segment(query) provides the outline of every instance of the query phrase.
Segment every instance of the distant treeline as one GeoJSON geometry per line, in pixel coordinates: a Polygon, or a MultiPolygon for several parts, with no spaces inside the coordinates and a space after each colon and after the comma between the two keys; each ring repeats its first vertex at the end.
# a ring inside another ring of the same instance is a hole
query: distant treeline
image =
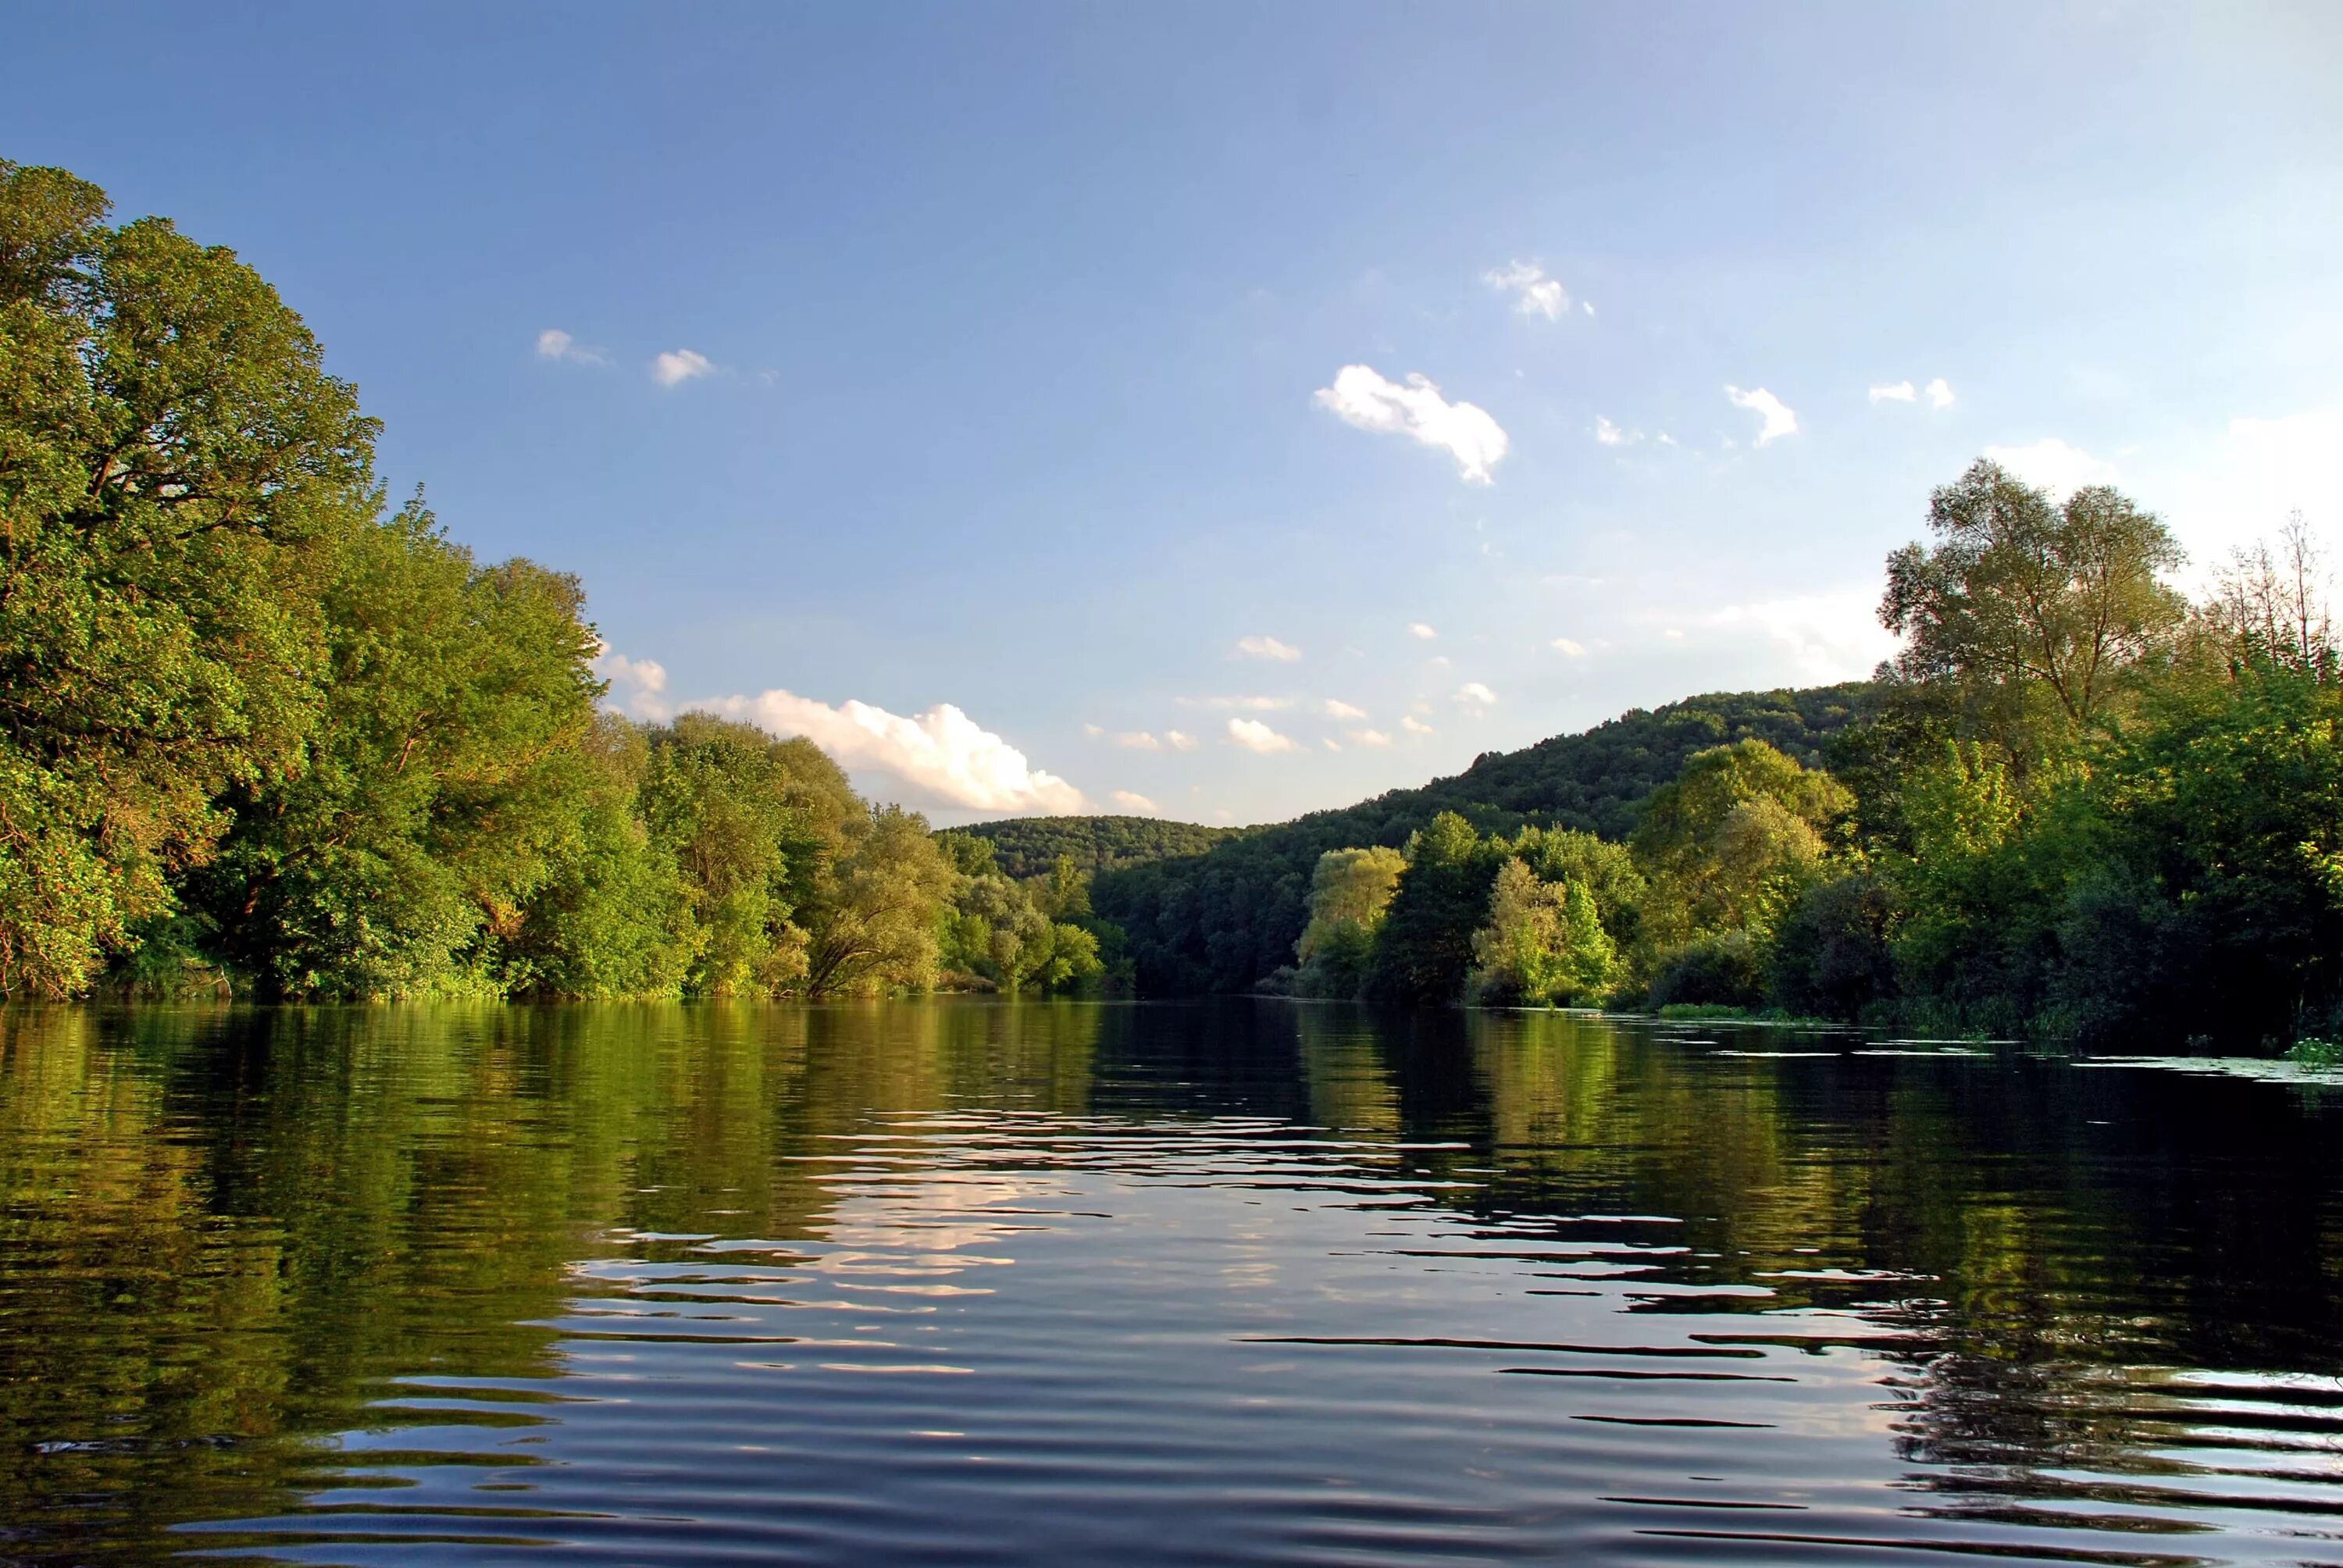
{"type": "Polygon", "coordinates": [[[61,171],[0,164],[0,997],[234,991],[267,998],[832,996],[931,989],[1268,990],[1391,1002],[1758,1008],[1934,1030],[2259,1049],[2336,1032],[2343,1008],[2343,693],[2315,549],[2299,518],[2192,605],[2165,584],[2180,556],[2159,520],[2103,487],[2057,501],[1982,461],[1930,498],[1927,538],[1891,556],[1882,616],[1906,650],[1869,685],[1694,699],[1500,756],[1422,789],[1242,834],[1120,818],[1017,823],[937,835],[917,815],[868,804],[818,748],[699,713],[649,727],[598,712],[597,638],[576,579],[523,560],[485,566],[443,535],[419,500],[390,507],[372,466],[376,428],[297,317],[228,250],[196,246],[159,218],[111,226],[103,192],[61,171]]]}
{"type": "Polygon", "coordinates": [[[1095,873],[1161,859],[1200,854],[1246,831],[1141,817],[1101,815],[1016,819],[972,825],[957,830],[991,844],[1000,870],[1014,878],[1049,875],[1062,856],[1085,871],[1095,873]]]}

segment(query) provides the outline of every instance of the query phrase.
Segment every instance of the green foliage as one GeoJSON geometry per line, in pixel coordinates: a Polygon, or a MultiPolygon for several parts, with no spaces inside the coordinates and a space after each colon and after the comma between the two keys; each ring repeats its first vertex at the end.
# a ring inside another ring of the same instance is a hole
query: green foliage
{"type": "Polygon", "coordinates": [[[977,839],[991,847],[999,870],[1020,880],[1047,872],[1061,858],[1070,858],[1079,869],[1094,873],[1178,857],[1200,854],[1246,831],[1125,815],[1014,819],[951,829],[955,836],[977,839]]]}
{"type": "Polygon", "coordinates": [[[1473,962],[1473,933],[1486,922],[1495,873],[1505,859],[1503,842],[1483,840],[1461,815],[1443,811],[1408,841],[1407,865],[1376,938],[1363,994],[1376,1001],[1408,1004],[1453,1002],[1461,996],[1473,962]]]}
{"type": "Polygon", "coordinates": [[[1522,858],[1506,859],[1493,880],[1489,923],[1473,937],[1472,997],[1484,1005],[1584,1005],[1605,1000],[1619,973],[1617,952],[1600,920],[1594,899],[1583,883],[1542,881],[1522,858]]]}
{"type": "Polygon", "coordinates": [[[1631,843],[1636,859],[1651,883],[1643,913],[1644,936],[1653,944],[1668,945],[1714,932],[1746,929],[1764,940],[1823,872],[1827,839],[1853,807],[1853,797],[1825,772],[1806,768],[1762,741],[1753,739],[1701,751],[1687,760],[1680,776],[1651,795],[1631,843]]]}
{"type": "Polygon", "coordinates": [[[1661,1010],[1685,1003],[1754,1011],[1765,1001],[1765,950],[1749,930],[1735,930],[1694,939],[1660,954],[1648,990],[1648,1004],[1661,1010]]]}
{"type": "MultiPolygon", "coordinates": [[[[1101,872],[1092,892],[1099,912],[1127,931],[1140,988],[1152,994],[1251,990],[1261,978],[1289,962],[1309,919],[1309,888],[1319,857],[1331,850],[1375,846],[1398,849],[1442,811],[1453,811],[1483,834],[1510,834],[1526,827],[1564,829],[1616,840],[1633,829],[1639,803],[1699,750],[1753,738],[1810,767],[1819,763],[1825,741],[1862,719],[1873,689],[1851,685],[1793,691],[1705,696],[1616,719],[1581,734],[1558,737],[1512,753],[1484,753],[1463,774],[1339,810],[1313,813],[1284,825],[1252,829],[1202,854],[1101,872]]],[[[1605,901],[1601,886],[1591,885],[1615,943],[1633,943],[1634,930],[1612,923],[1634,906],[1632,897],[1605,901]]],[[[1467,960],[1466,928],[1456,947],[1467,960]]]]}

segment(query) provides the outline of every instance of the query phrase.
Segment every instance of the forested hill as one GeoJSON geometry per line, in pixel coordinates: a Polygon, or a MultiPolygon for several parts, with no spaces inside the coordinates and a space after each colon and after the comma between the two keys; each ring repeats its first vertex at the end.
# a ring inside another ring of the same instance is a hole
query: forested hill
{"type": "MultiPolygon", "coordinates": [[[[1633,828],[1637,802],[1676,776],[1685,759],[1697,750],[1745,739],[1759,739],[1807,765],[1819,764],[1825,741],[1857,719],[1871,688],[1853,683],[1817,689],[1699,696],[1651,710],[1634,710],[1579,734],[1556,737],[1514,752],[1483,754],[1462,774],[1231,838],[1208,850],[1101,872],[1091,893],[1097,912],[1124,928],[1142,990],[1154,994],[1246,990],[1263,974],[1293,960],[1293,945],[1306,922],[1310,877],[1322,852],[1345,847],[1401,844],[1441,810],[1458,811],[1483,832],[1511,831],[1528,824],[1573,828],[1619,839],[1633,828]]],[[[1117,819],[1069,819],[1067,827],[1117,819]]]]}
{"type": "Polygon", "coordinates": [[[988,840],[993,845],[999,868],[1010,877],[1021,879],[1048,873],[1060,855],[1071,856],[1079,867],[1097,873],[1176,857],[1198,856],[1246,830],[1137,817],[1104,815],[1015,819],[972,825],[953,830],[988,840]]]}

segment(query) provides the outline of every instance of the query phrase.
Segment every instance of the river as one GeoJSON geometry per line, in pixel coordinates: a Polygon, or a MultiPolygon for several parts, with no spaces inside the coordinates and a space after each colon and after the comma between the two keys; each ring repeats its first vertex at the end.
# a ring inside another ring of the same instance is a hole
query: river
{"type": "Polygon", "coordinates": [[[874,1005],[137,1010],[17,1009],[0,1015],[0,1563],[147,1563],[184,1553],[330,1563],[1889,1562],[1960,1555],[2108,1563],[2343,1563],[2343,1088],[1821,1033],[1505,1012],[1399,1016],[1274,1001],[1137,1005],[945,1000],[874,1005]]]}

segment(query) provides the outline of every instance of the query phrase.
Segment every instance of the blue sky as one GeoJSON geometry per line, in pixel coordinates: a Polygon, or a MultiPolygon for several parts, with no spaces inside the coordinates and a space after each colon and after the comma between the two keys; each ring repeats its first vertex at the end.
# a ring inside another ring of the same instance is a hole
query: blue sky
{"type": "Polygon", "coordinates": [[[1338,804],[1679,695],[1861,676],[1887,648],[1871,618],[1885,551],[1919,532],[1927,490],[1988,450],[2049,484],[2110,479],[2167,518],[2201,567],[2299,508],[2343,541],[2343,15],[2336,5],[900,5],[14,8],[0,157],[63,165],[246,257],[307,317],[377,417],[393,487],[422,484],[449,530],[489,558],[519,552],[584,576],[619,701],[644,714],[710,704],[830,744],[868,788],[941,819],[1082,807],[1247,822],[1338,804]]]}

